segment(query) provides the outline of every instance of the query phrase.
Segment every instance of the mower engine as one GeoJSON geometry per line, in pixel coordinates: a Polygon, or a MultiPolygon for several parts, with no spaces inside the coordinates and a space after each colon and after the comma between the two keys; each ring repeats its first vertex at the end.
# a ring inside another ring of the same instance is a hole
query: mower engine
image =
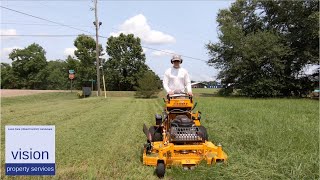
{"type": "Polygon", "coordinates": [[[170,137],[170,142],[204,142],[204,138],[201,131],[198,127],[173,127],[171,128],[170,137]]]}
{"type": "Polygon", "coordinates": [[[179,115],[171,122],[170,135],[170,142],[174,142],[178,143],[178,142],[182,143],[189,142],[204,142],[205,139],[204,134],[199,127],[195,126],[194,121],[189,118],[185,115],[179,115]]]}

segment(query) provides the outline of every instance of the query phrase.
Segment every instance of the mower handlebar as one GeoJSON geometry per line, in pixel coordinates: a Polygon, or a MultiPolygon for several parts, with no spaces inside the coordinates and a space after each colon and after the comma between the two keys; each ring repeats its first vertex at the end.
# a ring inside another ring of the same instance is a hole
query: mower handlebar
{"type": "Polygon", "coordinates": [[[181,93],[182,94],[177,94],[169,95],[169,97],[188,97],[189,95],[181,93]]]}
{"type": "Polygon", "coordinates": [[[166,95],[169,97],[167,98],[172,98],[183,97],[187,97],[192,98],[192,96],[187,94],[178,94],[168,95],[170,94],[166,95]]]}

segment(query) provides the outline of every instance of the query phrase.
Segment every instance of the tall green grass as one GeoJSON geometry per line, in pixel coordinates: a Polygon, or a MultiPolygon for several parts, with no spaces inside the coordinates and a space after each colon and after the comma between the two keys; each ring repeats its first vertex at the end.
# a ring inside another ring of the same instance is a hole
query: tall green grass
{"type": "MultiPolygon", "coordinates": [[[[9,179],[4,174],[4,125],[56,125],[56,176],[43,178],[54,179],[156,179],[153,167],[143,166],[140,160],[140,150],[146,138],[142,131],[143,122],[149,125],[154,124],[154,114],[161,112],[163,104],[161,98],[147,99],[135,99],[132,94],[119,94],[105,99],[101,97],[92,97],[79,100],[74,93],[50,93],[30,96],[6,98],[2,98],[1,111],[1,152],[2,178],[9,179]]],[[[178,166],[167,170],[165,179],[302,179],[319,179],[319,106],[318,101],[303,99],[264,99],[230,98],[215,97],[211,89],[206,90],[196,89],[195,94],[195,99],[198,103],[197,109],[202,112],[202,124],[207,127],[209,139],[216,143],[221,143],[229,157],[227,165],[217,166],[208,166],[204,163],[199,165],[194,171],[184,171],[178,166]]],[[[33,179],[36,177],[17,177],[17,179],[33,179]]]]}

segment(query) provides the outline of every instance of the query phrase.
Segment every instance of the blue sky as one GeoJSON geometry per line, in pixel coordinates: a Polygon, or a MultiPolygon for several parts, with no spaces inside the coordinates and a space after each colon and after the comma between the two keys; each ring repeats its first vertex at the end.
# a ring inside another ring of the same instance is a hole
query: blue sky
{"type": "MultiPolygon", "coordinates": [[[[99,19],[102,23],[99,33],[103,36],[117,35],[119,32],[134,33],[142,39],[142,45],[148,47],[167,51],[204,60],[208,60],[207,50],[205,48],[205,44],[209,42],[217,42],[217,24],[215,19],[219,9],[228,8],[233,1],[100,1],[98,3],[98,9],[99,19]]],[[[1,1],[1,5],[6,7],[65,24],[94,33],[94,27],[92,23],[94,20],[94,12],[89,9],[94,6],[92,1],[88,0],[78,1],[30,1],[1,1]]],[[[83,32],[65,27],[57,26],[51,23],[6,10],[1,8],[1,34],[7,34],[28,35],[32,34],[51,35],[77,35],[83,32]]],[[[6,55],[14,48],[22,48],[34,42],[39,44],[44,47],[47,53],[47,60],[64,59],[74,50],[73,42],[76,36],[72,37],[6,37],[1,39],[1,58],[2,62],[11,62],[6,55]]],[[[184,58],[182,66],[188,70],[192,80],[200,81],[205,80],[214,80],[218,71],[213,68],[208,66],[205,62],[188,58],[184,58]]],[[[161,77],[166,69],[171,66],[170,61],[171,55],[144,48],[148,66],[161,77]]],[[[105,49],[107,39],[100,38],[99,41],[105,49]]]]}

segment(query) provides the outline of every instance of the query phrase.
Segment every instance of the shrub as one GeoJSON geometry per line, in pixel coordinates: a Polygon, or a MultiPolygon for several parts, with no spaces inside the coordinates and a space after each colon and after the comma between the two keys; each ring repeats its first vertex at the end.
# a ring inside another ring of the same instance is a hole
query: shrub
{"type": "Polygon", "coordinates": [[[81,91],[77,93],[78,98],[84,98],[83,92],[81,91]]]}
{"type": "Polygon", "coordinates": [[[136,96],[140,97],[149,98],[151,97],[160,91],[161,83],[159,78],[155,73],[151,71],[147,71],[138,81],[138,87],[136,87],[136,96]]]}

